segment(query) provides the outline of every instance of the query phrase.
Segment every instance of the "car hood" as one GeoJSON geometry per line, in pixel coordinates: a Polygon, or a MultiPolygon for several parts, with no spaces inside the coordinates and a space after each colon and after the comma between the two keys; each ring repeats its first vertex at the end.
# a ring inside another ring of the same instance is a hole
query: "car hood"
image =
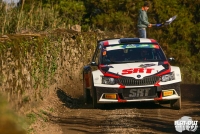
{"type": "MultiPolygon", "coordinates": [[[[163,71],[169,68],[169,65],[168,68],[167,68],[163,65],[167,63],[161,62],[138,62],[136,63],[132,63],[116,64],[111,64],[103,67],[103,68],[107,68],[108,69],[107,73],[110,73],[119,75],[127,77],[133,77],[138,79],[142,79],[144,77],[157,74],[162,71],[163,71]]],[[[168,63],[166,64],[170,65],[168,63]]]]}

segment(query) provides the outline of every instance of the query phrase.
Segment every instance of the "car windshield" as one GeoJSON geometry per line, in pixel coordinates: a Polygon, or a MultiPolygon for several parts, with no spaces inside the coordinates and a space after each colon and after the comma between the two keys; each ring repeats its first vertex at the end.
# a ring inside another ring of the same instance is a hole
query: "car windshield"
{"type": "Polygon", "coordinates": [[[166,58],[164,54],[159,45],[155,44],[124,44],[122,45],[108,46],[103,48],[102,53],[102,64],[107,64],[122,63],[139,62],[161,61],[165,61],[166,59],[166,58]]]}

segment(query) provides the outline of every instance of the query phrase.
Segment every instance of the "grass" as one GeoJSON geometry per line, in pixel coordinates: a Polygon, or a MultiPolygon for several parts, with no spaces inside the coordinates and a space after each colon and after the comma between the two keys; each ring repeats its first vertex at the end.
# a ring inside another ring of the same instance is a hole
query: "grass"
{"type": "Polygon", "coordinates": [[[24,0],[21,6],[19,6],[19,7],[3,3],[2,1],[0,4],[0,11],[1,9],[0,17],[0,21],[4,23],[2,23],[0,24],[0,28],[1,28],[0,32],[3,36],[3,34],[14,33],[27,33],[32,32],[47,31],[57,28],[66,28],[66,25],[64,21],[60,19],[60,17],[59,12],[55,10],[55,9],[52,5],[44,8],[40,2],[39,6],[34,3],[31,4],[31,8],[30,6],[28,10],[28,8],[24,7],[24,0]]]}
{"type": "Polygon", "coordinates": [[[37,115],[34,113],[30,113],[26,115],[27,119],[29,120],[27,121],[31,124],[36,122],[35,121],[37,120],[37,115]]]}

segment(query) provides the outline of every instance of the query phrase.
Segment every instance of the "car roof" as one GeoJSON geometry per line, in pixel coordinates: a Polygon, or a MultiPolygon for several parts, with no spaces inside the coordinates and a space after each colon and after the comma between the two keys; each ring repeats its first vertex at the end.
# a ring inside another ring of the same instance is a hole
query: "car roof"
{"type": "Polygon", "coordinates": [[[152,39],[144,38],[113,38],[115,39],[110,39],[100,40],[97,42],[105,46],[107,46],[119,44],[123,44],[136,43],[154,43],[158,44],[156,40],[152,39]]]}

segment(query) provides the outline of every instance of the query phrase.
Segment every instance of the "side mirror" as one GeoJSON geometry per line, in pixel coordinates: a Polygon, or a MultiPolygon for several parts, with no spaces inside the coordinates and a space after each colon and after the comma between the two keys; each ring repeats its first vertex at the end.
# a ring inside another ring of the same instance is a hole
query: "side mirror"
{"type": "Polygon", "coordinates": [[[92,66],[98,66],[96,62],[93,61],[89,64],[92,66]]]}
{"type": "Polygon", "coordinates": [[[176,60],[172,57],[171,57],[167,60],[171,61],[175,61],[176,60]]]}

